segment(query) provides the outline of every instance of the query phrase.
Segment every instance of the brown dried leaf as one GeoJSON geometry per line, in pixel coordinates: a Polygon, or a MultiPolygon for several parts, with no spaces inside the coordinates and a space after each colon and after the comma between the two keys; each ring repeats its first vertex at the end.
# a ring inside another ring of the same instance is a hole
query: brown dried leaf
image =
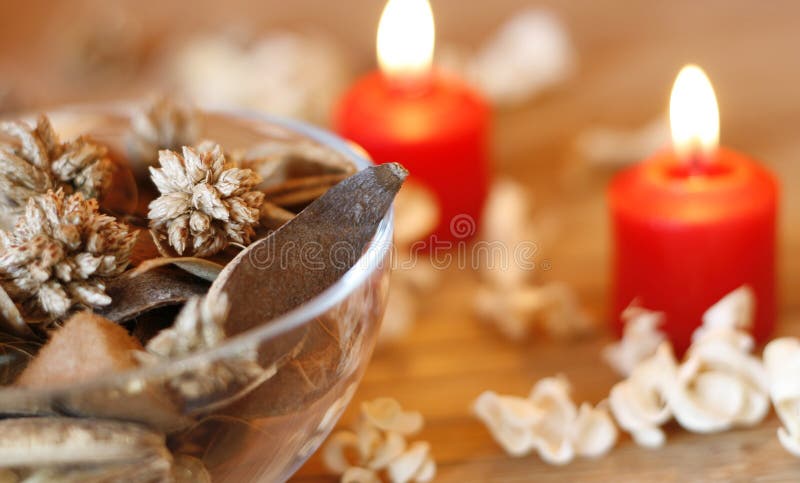
{"type": "Polygon", "coordinates": [[[284,209],[266,200],[262,205],[260,211],[260,222],[263,227],[272,230],[276,229],[288,222],[296,216],[293,212],[284,209]]]}
{"type": "Polygon", "coordinates": [[[118,323],[125,322],[151,310],[166,306],[183,304],[193,296],[200,296],[206,293],[208,286],[206,282],[181,270],[162,267],[142,273],[135,277],[122,276],[110,281],[107,286],[107,292],[112,299],[110,306],[99,312],[103,316],[118,323]]]}
{"type": "Polygon", "coordinates": [[[211,286],[210,293],[221,292],[228,293],[232,304],[225,332],[230,336],[236,335],[281,315],[313,298],[338,280],[355,264],[372,238],[408,173],[400,164],[391,163],[367,168],[334,186],[291,221],[264,239],[251,244],[226,266],[211,286]],[[313,261],[302,247],[314,245],[317,255],[313,261]],[[274,251],[274,247],[295,246],[301,249],[274,251]],[[313,262],[321,262],[321,267],[316,266],[313,262]]]}
{"type": "Polygon", "coordinates": [[[278,185],[267,188],[264,191],[266,200],[274,204],[289,210],[298,211],[325,193],[327,190],[347,177],[347,174],[327,174],[306,177],[289,179],[278,185]]]}
{"type": "Polygon", "coordinates": [[[212,261],[201,258],[193,257],[160,257],[147,260],[141,263],[134,269],[128,272],[127,276],[132,277],[136,277],[151,270],[168,265],[175,265],[184,270],[200,278],[209,282],[213,282],[224,267],[212,261]]]}

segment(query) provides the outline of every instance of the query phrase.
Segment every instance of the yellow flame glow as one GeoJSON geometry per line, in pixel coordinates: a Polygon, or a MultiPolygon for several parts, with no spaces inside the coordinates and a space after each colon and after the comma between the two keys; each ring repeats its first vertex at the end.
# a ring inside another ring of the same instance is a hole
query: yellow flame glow
{"type": "Polygon", "coordinates": [[[687,65],[679,72],[672,89],[670,104],[670,123],[674,148],[679,157],[686,159],[697,154],[710,154],[717,148],[719,141],[719,113],[717,101],[711,82],[703,70],[695,65],[687,65]]]}
{"type": "Polygon", "coordinates": [[[379,65],[384,73],[394,76],[414,76],[422,74],[430,69],[433,57],[435,32],[433,14],[428,0],[389,0],[384,8],[378,28],[377,39],[377,54],[379,65]]]}

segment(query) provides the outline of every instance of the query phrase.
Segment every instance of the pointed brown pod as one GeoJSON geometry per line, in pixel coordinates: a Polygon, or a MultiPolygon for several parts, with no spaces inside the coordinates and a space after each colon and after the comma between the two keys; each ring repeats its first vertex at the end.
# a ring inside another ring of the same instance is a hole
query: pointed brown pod
{"type": "Polygon", "coordinates": [[[236,335],[290,311],[318,295],[342,277],[358,260],[373,237],[408,173],[402,166],[394,162],[364,169],[334,186],[289,222],[265,238],[252,244],[227,265],[209,290],[227,293],[231,300],[231,307],[226,330],[228,336],[236,335]]]}

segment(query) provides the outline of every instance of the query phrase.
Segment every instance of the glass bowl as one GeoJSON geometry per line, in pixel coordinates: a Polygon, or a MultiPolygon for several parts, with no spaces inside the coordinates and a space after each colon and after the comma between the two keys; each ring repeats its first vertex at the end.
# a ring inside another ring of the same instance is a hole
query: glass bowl
{"type": "MultiPolygon", "coordinates": [[[[222,346],[144,369],[111,375],[65,388],[37,390],[7,386],[0,389],[0,414],[40,414],[108,420],[132,421],[166,434],[166,444],[174,461],[185,463],[181,471],[193,473],[186,481],[203,481],[203,471],[195,471],[200,460],[214,482],[284,481],[320,446],[348,404],[371,356],[386,302],[393,225],[391,211],[383,219],[372,241],[357,263],[341,279],[318,296],[286,314],[227,340],[222,346]],[[236,361],[255,353],[262,371],[257,378],[238,376],[236,361]],[[230,382],[202,385],[209,372],[220,369],[228,371],[230,382]],[[195,388],[191,396],[178,390],[186,381],[195,388]]],[[[328,132],[294,121],[283,120],[251,112],[206,111],[202,138],[215,140],[227,148],[246,147],[269,139],[308,140],[333,150],[350,159],[360,170],[371,164],[363,152],[328,132]]],[[[109,146],[112,152],[123,152],[132,108],[124,105],[70,107],[48,113],[57,131],[64,139],[84,132],[109,146]]],[[[93,462],[77,461],[85,468],[93,462]]]]}

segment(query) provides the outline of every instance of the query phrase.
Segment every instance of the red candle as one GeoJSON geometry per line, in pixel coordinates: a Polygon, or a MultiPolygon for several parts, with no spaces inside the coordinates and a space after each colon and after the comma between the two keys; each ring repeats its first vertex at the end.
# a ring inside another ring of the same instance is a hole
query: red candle
{"type": "Polygon", "coordinates": [[[454,218],[465,215],[478,224],[488,188],[487,144],[490,114],[487,105],[480,96],[459,79],[431,69],[434,31],[432,14],[427,0],[390,0],[383,13],[378,32],[378,58],[382,68],[361,78],[343,97],[335,114],[334,125],[339,134],[358,143],[379,163],[400,161],[409,169],[412,180],[428,188],[438,201],[439,222],[434,234],[439,240],[455,240],[475,232],[475,224],[464,233],[463,227],[453,232],[450,226],[454,218]]]}
{"type": "Polygon", "coordinates": [[[750,285],[756,296],[756,314],[752,332],[758,341],[764,341],[771,333],[776,315],[775,284],[775,241],[778,186],[773,176],[756,162],[741,154],[716,146],[718,137],[718,112],[711,84],[699,68],[690,66],[680,73],[673,90],[670,113],[674,146],[619,174],[612,182],[609,193],[614,243],[613,282],[613,326],[618,336],[623,328],[620,313],[635,300],[645,308],[665,312],[664,330],[680,354],[689,347],[692,332],[700,325],[702,314],[724,295],[744,284],[750,285]]]}

